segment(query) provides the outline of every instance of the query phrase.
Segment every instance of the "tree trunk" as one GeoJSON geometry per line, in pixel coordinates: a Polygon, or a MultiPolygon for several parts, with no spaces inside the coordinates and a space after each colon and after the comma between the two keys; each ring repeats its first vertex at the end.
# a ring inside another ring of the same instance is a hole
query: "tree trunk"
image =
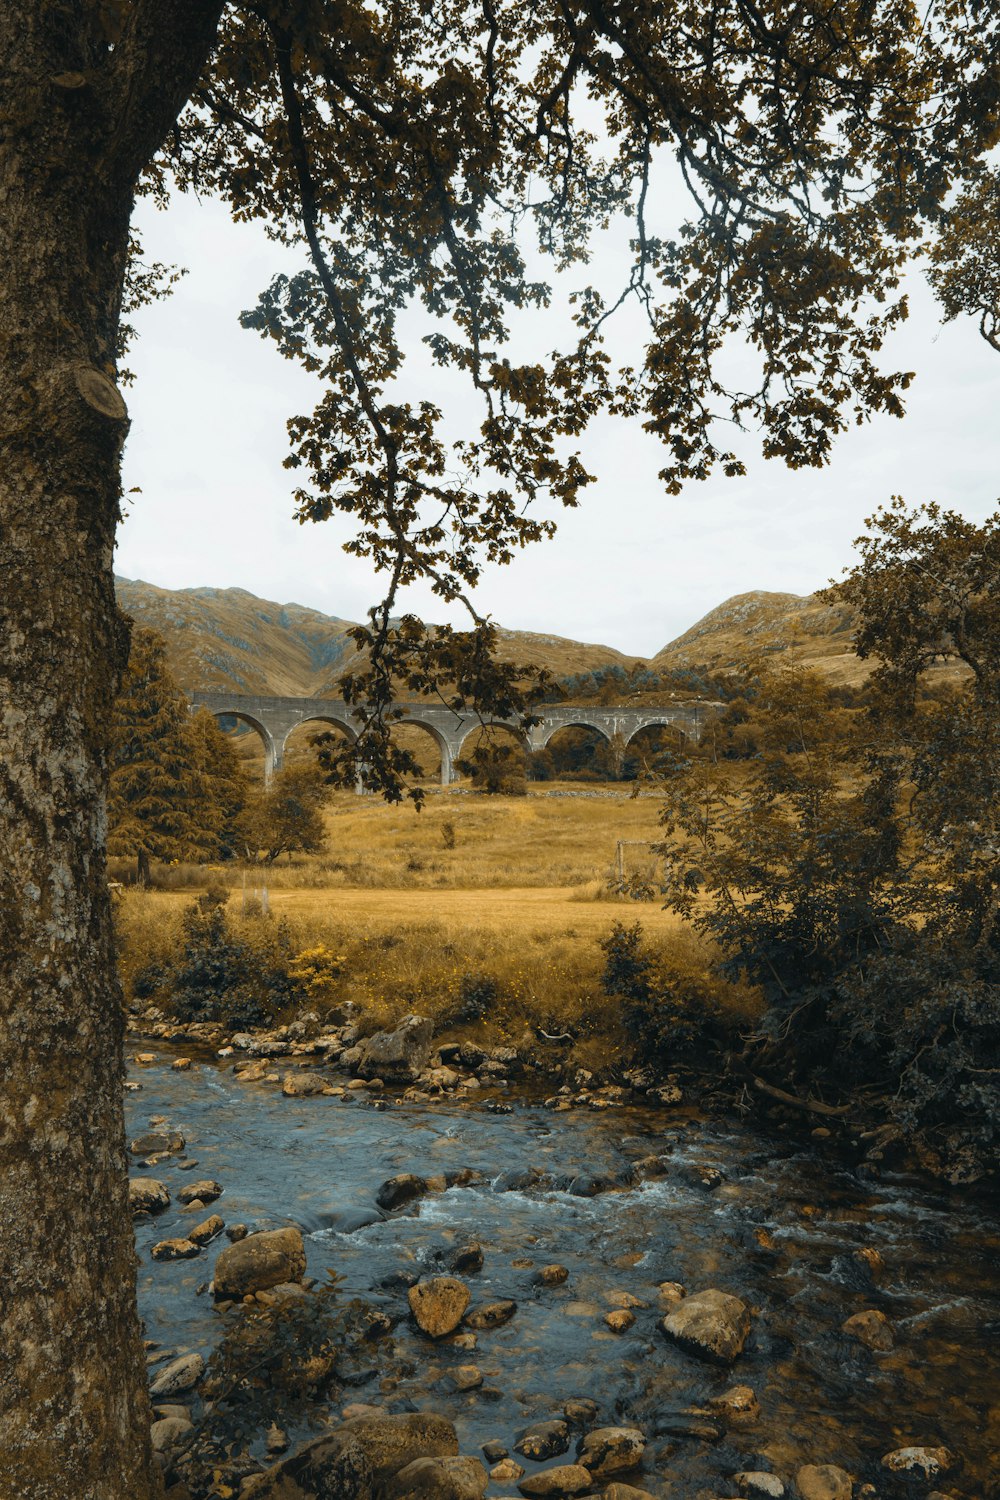
{"type": "Polygon", "coordinates": [[[151,880],[150,855],[146,850],[140,850],[137,855],[137,884],[143,888],[149,887],[151,880]]]}
{"type": "Polygon", "coordinates": [[[200,0],[131,0],[126,31],[114,49],[102,37],[101,7],[3,1],[0,14],[0,420],[0,1126],[0,1500],[152,1500],[163,1488],[150,1456],[148,1395],[135,1296],[135,1251],[128,1206],[123,1108],[124,1012],[115,972],[104,850],[108,736],[111,706],[127,650],[127,632],[115,606],[112,566],[126,408],[114,382],[116,340],[135,180],[184,100],[213,36],[219,7],[200,0]]]}

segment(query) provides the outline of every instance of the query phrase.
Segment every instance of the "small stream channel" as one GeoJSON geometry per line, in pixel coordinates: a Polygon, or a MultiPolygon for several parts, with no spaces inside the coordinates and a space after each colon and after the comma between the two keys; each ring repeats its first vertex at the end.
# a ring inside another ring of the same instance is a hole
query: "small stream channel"
{"type": "MultiPolygon", "coordinates": [[[[881,1455],[907,1444],[947,1446],[960,1462],[936,1488],[964,1497],[1000,1496],[1000,1227],[984,1207],[904,1181],[865,1182],[801,1145],[771,1140],[739,1125],[674,1119],[670,1111],[635,1108],[557,1113],[515,1099],[511,1113],[452,1103],[374,1108],[364,1095],[288,1099],[267,1085],[242,1084],[214,1060],[172,1072],[173,1051],[158,1045],[155,1064],[134,1070],[141,1089],[128,1097],[130,1135],[139,1135],[159,1116],[184,1135],[196,1178],[215,1177],[226,1191],[209,1211],[256,1228],[298,1224],[305,1236],[310,1274],[339,1273],[345,1297],[365,1296],[399,1321],[394,1335],[416,1372],[389,1393],[376,1380],[347,1399],[438,1410],[455,1421],[466,1454],[495,1437],[508,1446],[528,1423],[559,1415],[567,1398],[593,1398],[604,1422],[638,1424],[649,1440],[643,1474],[623,1478],[669,1500],[738,1494],[731,1477],[737,1470],[770,1470],[790,1485],[799,1464],[835,1463],[887,1495],[881,1455]],[[398,1271],[439,1274],[448,1251],[473,1239],[485,1250],[483,1271],[468,1277],[475,1301],[513,1297],[519,1308],[511,1323],[480,1335],[475,1353],[428,1342],[409,1325],[404,1290],[379,1285],[398,1271]],[[656,1290],[662,1281],[734,1292],[755,1309],[753,1335],[731,1371],[705,1365],[668,1342],[656,1325],[668,1307],[656,1290]],[[668,1156],[667,1176],[586,1199],[542,1186],[503,1191],[503,1174],[533,1166],[551,1176],[587,1172],[617,1177],[635,1160],[654,1152],[668,1156]],[[399,1172],[435,1174],[467,1167],[483,1174],[483,1182],[422,1198],[398,1213],[368,1223],[381,1182],[399,1172]],[[762,1412],[755,1426],[717,1436],[685,1435],[690,1411],[737,1383],[754,1387],[762,1412]],[[896,1346],[878,1355],[840,1331],[845,1317],[864,1308],[880,1308],[892,1325],[896,1346]],[[618,1336],[602,1321],[624,1292],[639,1300],[634,1327],[618,1336]],[[485,1373],[483,1391],[451,1391],[447,1371],[472,1359],[485,1373]],[[868,1285],[851,1252],[868,1247],[884,1257],[884,1275],[868,1285]],[[563,1286],[539,1287],[536,1269],[557,1261],[570,1271],[563,1286]],[[717,1168],[724,1180],[713,1191],[693,1184],[691,1168],[717,1168]]],[[[183,1232],[192,1222],[174,1200],[166,1214],[137,1224],[140,1306],[149,1337],[172,1350],[212,1351],[223,1325],[205,1288],[224,1237],[192,1261],[153,1263],[152,1244],[183,1232]]],[[[166,1159],[148,1171],[176,1194],[193,1176],[166,1159]]],[[[490,1494],[514,1493],[514,1486],[491,1484],[490,1494]]]]}

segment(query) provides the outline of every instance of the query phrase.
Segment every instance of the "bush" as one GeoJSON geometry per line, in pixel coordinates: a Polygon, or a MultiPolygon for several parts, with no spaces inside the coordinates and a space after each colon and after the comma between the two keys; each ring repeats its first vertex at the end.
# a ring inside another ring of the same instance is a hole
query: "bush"
{"type": "Polygon", "coordinates": [[[665,1068],[683,1062],[704,1061],[708,1054],[733,1043],[737,1035],[736,1018],[720,998],[725,985],[708,973],[700,973],[667,963],[657,963],[644,946],[642,925],[638,922],[629,927],[616,920],[608,937],[600,945],[606,957],[601,983],[604,993],[621,1001],[623,1026],[640,1056],[665,1068]]]}
{"type": "Polygon", "coordinates": [[[220,1021],[236,1028],[249,1028],[273,1024],[284,1009],[308,999],[308,987],[291,973],[295,957],[290,933],[285,925],[262,916],[235,920],[218,904],[205,910],[196,902],[183,916],[183,947],[169,980],[171,1009],[183,1021],[220,1021]]]}

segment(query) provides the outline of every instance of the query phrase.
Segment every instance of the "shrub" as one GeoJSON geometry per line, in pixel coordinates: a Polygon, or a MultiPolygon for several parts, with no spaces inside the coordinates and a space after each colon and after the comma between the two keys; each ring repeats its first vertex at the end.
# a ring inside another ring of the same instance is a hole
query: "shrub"
{"type": "Polygon", "coordinates": [[[273,1024],[283,1009],[307,999],[308,989],[292,975],[293,947],[290,932],[284,924],[261,917],[245,917],[236,922],[217,904],[204,912],[196,902],[183,916],[183,947],[170,978],[170,1003],[177,1018],[187,1021],[220,1021],[239,1029],[273,1024]]]}
{"type": "Polygon", "coordinates": [[[629,927],[616,920],[608,937],[600,945],[606,957],[601,983],[604,993],[621,1001],[623,1026],[642,1058],[666,1067],[682,1062],[703,1061],[707,1054],[732,1043],[737,1036],[736,1016],[722,1004],[720,991],[726,987],[708,973],[688,970],[677,964],[657,963],[644,946],[642,925],[638,922],[629,927]]]}

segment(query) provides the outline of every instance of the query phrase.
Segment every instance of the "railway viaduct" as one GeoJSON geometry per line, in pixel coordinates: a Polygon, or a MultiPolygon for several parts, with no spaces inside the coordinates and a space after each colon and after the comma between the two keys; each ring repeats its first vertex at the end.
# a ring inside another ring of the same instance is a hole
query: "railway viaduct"
{"type": "MultiPolygon", "coordinates": [[[[246,696],[224,692],[197,691],[192,694],[194,708],[203,707],[216,717],[233,717],[245,723],[257,733],[263,743],[267,776],[282,766],[287,739],[296,728],[307,723],[336,728],[353,741],[362,726],[342,701],[287,697],[246,696]]],[[[641,709],[615,706],[541,705],[535,711],[540,722],[525,731],[515,721],[500,719],[486,720],[514,731],[527,751],[542,750],[558,730],[573,727],[590,728],[610,740],[617,734],[627,744],[642,728],[674,727],[686,736],[697,738],[703,722],[722,705],[697,701],[657,708],[641,709]]],[[[395,705],[404,711],[403,723],[423,729],[436,741],[441,754],[441,782],[445,786],[456,778],[455,766],[467,736],[481,725],[475,714],[464,715],[449,708],[420,702],[401,702],[395,705]]]]}

